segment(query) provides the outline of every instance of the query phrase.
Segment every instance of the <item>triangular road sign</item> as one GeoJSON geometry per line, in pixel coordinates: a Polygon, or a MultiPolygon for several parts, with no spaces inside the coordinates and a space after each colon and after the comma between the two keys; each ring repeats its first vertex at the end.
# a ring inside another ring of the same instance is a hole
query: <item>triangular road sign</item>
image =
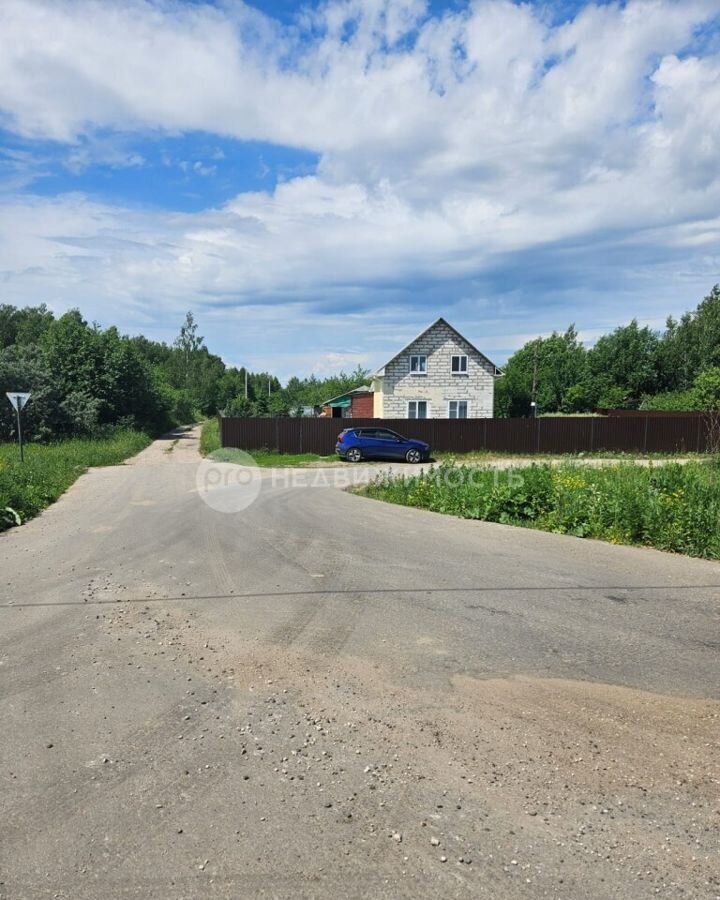
{"type": "Polygon", "coordinates": [[[21,411],[31,397],[31,392],[7,392],[7,396],[12,405],[17,411],[21,411]]]}

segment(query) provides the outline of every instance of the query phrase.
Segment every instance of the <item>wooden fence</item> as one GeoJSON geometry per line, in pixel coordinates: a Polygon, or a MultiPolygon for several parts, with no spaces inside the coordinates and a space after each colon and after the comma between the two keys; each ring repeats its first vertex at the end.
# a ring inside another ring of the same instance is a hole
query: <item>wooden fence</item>
{"type": "Polygon", "coordinates": [[[704,452],[710,448],[710,432],[706,416],[664,416],[552,417],[504,419],[428,419],[422,420],[390,419],[284,418],[220,418],[221,446],[246,450],[269,449],[291,454],[308,453],[327,455],[334,453],[337,436],[343,428],[370,426],[390,428],[405,436],[427,441],[435,451],[461,453],[482,450],[522,454],[615,451],[652,453],[657,452],[704,452]]]}

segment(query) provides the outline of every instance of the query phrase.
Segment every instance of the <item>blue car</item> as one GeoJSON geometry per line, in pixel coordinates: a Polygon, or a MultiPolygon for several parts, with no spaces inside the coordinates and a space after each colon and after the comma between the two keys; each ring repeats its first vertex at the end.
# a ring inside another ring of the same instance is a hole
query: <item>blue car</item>
{"type": "Polygon", "coordinates": [[[363,459],[377,459],[404,460],[410,463],[418,463],[430,457],[430,444],[416,439],[408,439],[389,429],[373,427],[360,427],[358,428],[348,428],[342,431],[338,437],[336,451],[341,458],[351,462],[358,462],[363,459]]]}

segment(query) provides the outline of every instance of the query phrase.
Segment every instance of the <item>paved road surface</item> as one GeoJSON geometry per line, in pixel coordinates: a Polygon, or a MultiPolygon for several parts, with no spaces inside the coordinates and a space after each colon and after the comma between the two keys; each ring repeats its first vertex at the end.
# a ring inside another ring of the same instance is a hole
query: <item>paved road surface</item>
{"type": "Polygon", "coordinates": [[[237,515],[217,512],[198,495],[196,435],[156,443],[127,466],[91,471],[41,518],[0,537],[0,898],[364,898],[710,898],[720,896],[720,565],[647,551],[458,520],[379,503],[326,486],[300,487],[285,474],[265,472],[257,501],[237,515]]]}

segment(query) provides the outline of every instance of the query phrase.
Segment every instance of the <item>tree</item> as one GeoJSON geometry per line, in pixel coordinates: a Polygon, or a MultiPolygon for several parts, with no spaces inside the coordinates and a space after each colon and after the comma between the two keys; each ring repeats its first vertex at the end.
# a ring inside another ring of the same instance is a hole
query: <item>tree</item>
{"type": "Polygon", "coordinates": [[[701,372],[696,378],[692,392],[694,396],[697,410],[716,411],[720,410],[720,367],[713,367],[701,372]]]}
{"type": "Polygon", "coordinates": [[[203,345],[204,338],[198,335],[198,327],[194,319],[192,311],[188,311],[185,320],[175,341],[174,346],[178,352],[179,356],[181,380],[184,387],[189,388],[193,372],[193,365],[197,353],[203,345]]]}
{"type": "Polygon", "coordinates": [[[53,322],[42,337],[41,346],[46,364],[54,374],[56,385],[64,398],[74,394],[104,398],[107,381],[104,369],[104,356],[101,346],[101,333],[98,329],[89,327],[78,310],[71,310],[53,322]]]}
{"type": "Polygon", "coordinates": [[[720,285],[716,284],[695,310],[682,316],[679,322],[669,318],[661,346],[662,373],[665,390],[688,390],[698,375],[706,369],[720,366],[720,285]]]}
{"type": "Polygon", "coordinates": [[[203,347],[196,351],[192,369],[192,376],[189,391],[195,405],[200,414],[205,416],[213,414],[219,407],[219,388],[225,372],[225,365],[220,357],[208,352],[207,348],[203,347]]]}
{"type": "Polygon", "coordinates": [[[496,414],[502,416],[526,416],[532,414],[533,382],[535,378],[535,397],[538,413],[566,411],[580,411],[586,405],[582,382],[584,374],[586,353],[573,324],[562,335],[555,331],[547,338],[539,337],[527,343],[510,358],[504,370],[504,376],[498,380],[496,392],[496,414]]]}
{"type": "MultiPolygon", "coordinates": [[[[86,434],[116,424],[137,426],[157,431],[196,420],[198,415],[211,415],[244,392],[246,373],[252,398],[258,399],[262,414],[287,415],[287,397],[276,377],[268,373],[247,373],[243,369],[227,368],[221,358],[208,351],[189,312],[172,347],[140,336],[122,336],[117,329],[88,324],[78,310],[72,310],[57,319],[43,306],[22,309],[0,304],[0,384],[4,390],[31,390],[34,396],[25,414],[27,438],[54,439],[74,434],[86,434]]],[[[0,405],[0,438],[11,435],[15,426],[9,405],[0,405]]]]}
{"type": "Polygon", "coordinates": [[[15,343],[21,346],[27,346],[39,342],[55,318],[44,303],[37,307],[28,307],[18,310],[17,327],[15,343]]]}
{"type": "MultiPolygon", "coordinates": [[[[60,437],[72,433],[72,425],[62,404],[65,396],[59,387],[53,372],[48,365],[41,350],[37,345],[25,346],[13,346],[0,350],[0,397],[4,398],[6,392],[11,390],[32,391],[32,399],[23,412],[23,428],[26,438],[44,440],[60,437]]],[[[0,403],[0,440],[15,439],[16,419],[10,403],[0,403]]]]}
{"type": "Polygon", "coordinates": [[[617,328],[611,334],[601,337],[588,352],[585,385],[591,406],[603,408],[637,408],[644,395],[656,393],[660,384],[660,341],[658,335],[646,326],[641,328],[636,319],[628,325],[617,328]]]}
{"type": "Polygon", "coordinates": [[[243,394],[229,401],[224,411],[227,416],[243,417],[249,417],[253,415],[253,403],[248,399],[243,394]]]}

